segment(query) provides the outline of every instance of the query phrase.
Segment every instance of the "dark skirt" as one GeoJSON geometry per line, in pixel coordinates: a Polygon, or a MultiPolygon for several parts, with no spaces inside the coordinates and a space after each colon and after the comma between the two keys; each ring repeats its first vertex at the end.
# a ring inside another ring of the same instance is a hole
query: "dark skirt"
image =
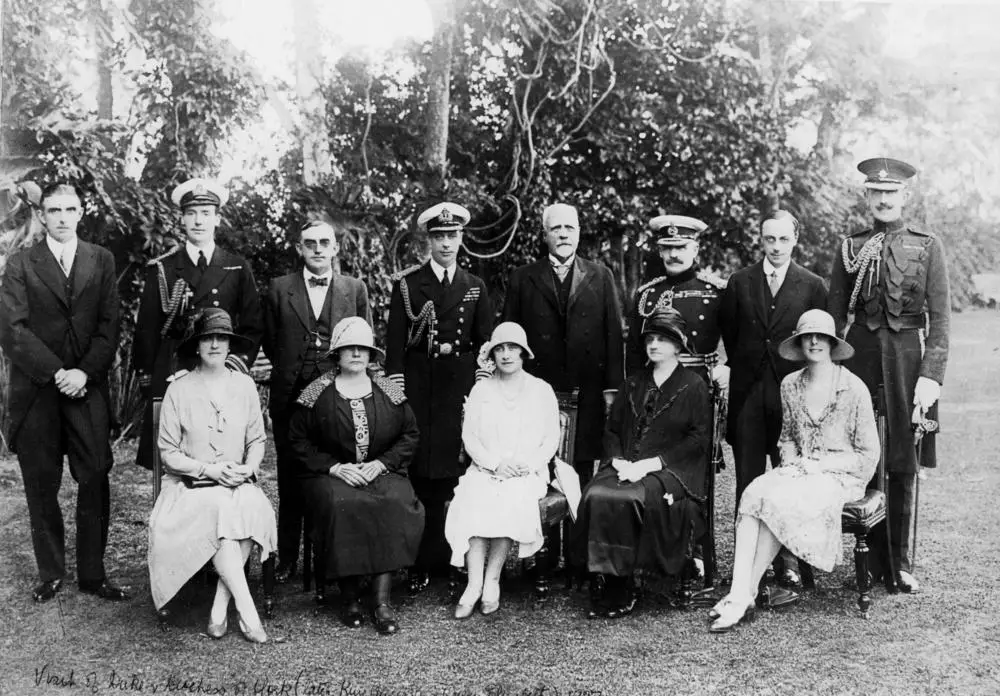
{"type": "Polygon", "coordinates": [[[363,488],[355,488],[333,476],[303,479],[303,494],[311,522],[315,552],[324,564],[323,573],[329,579],[350,576],[375,574],[397,570],[414,564],[424,526],[424,510],[407,478],[388,471],[363,488]]]}
{"type": "Polygon", "coordinates": [[[667,472],[649,475],[636,483],[619,483],[616,471],[610,466],[601,470],[591,483],[584,489],[577,520],[572,531],[573,561],[589,571],[617,576],[629,576],[638,571],[667,575],[678,575],[695,539],[704,535],[705,527],[701,506],[687,496],[678,481],[667,472]],[[668,492],[674,500],[670,505],[664,497],[668,492]]]}

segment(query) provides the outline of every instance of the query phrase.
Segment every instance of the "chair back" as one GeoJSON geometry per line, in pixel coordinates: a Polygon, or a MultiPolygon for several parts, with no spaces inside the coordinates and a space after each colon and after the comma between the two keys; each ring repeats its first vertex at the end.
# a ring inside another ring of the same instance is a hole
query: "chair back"
{"type": "Polygon", "coordinates": [[[574,389],[570,391],[556,391],[560,418],[560,440],[556,456],[571,466],[574,462],[575,438],[576,437],[579,393],[579,389],[574,389]]]}

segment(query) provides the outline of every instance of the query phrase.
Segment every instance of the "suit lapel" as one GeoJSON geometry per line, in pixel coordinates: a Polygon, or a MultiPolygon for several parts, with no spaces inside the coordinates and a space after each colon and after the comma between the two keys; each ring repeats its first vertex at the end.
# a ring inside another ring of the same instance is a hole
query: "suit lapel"
{"type": "Polygon", "coordinates": [[[444,290],[440,297],[437,311],[442,315],[460,303],[471,284],[468,278],[469,274],[463,269],[456,265],[454,268],[454,275],[448,288],[444,290]]]}
{"type": "Polygon", "coordinates": [[[44,239],[32,249],[31,257],[35,271],[43,282],[64,305],[68,305],[65,289],[65,277],[57,261],[49,249],[44,239]]]}
{"type": "Polygon", "coordinates": [[[530,278],[537,288],[539,293],[558,311],[559,307],[559,302],[555,290],[554,280],[552,277],[553,272],[547,258],[537,262],[531,266],[530,278]]]}
{"type": "Polygon", "coordinates": [[[72,297],[74,302],[81,294],[94,273],[95,263],[95,255],[92,248],[83,242],[79,242],[77,248],[72,270],[73,278],[73,286],[72,297]]]}
{"type": "Polygon", "coordinates": [[[791,260],[784,281],[779,289],[777,296],[774,300],[774,309],[771,313],[768,323],[769,327],[776,325],[778,322],[788,310],[793,299],[799,296],[798,286],[801,281],[801,276],[797,264],[791,260]]]}
{"type": "Polygon", "coordinates": [[[310,310],[308,294],[303,274],[301,272],[294,275],[289,286],[287,293],[288,301],[294,312],[307,330],[310,326],[310,310]]]}
{"type": "Polygon", "coordinates": [[[762,326],[767,326],[769,322],[769,310],[770,300],[768,294],[768,289],[766,280],[764,276],[762,262],[757,262],[751,269],[750,278],[752,287],[751,289],[754,307],[762,326]]]}
{"type": "Polygon", "coordinates": [[[594,280],[595,274],[589,264],[585,264],[578,256],[574,260],[574,265],[569,296],[567,304],[567,316],[571,313],[572,307],[580,292],[584,288],[594,280]]]}

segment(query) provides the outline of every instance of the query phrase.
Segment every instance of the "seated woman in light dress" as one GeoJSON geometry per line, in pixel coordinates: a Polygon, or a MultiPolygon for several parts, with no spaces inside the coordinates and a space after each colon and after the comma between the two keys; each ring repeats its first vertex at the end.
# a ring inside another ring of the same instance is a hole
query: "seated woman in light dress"
{"type": "Polygon", "coordinates": [[[472,462],[465,474],[460,478],[446,518],[445,536],[452,549],[451,565],[468,567],[468,583],[455,611],[455,618],[464,619],[471,615],[478,601],[482,614],[491,614],[499,608],[501,571],[512,541],[518,542],[520,558],[529,557],[541,548],[543,540],[538,501],[546,495],[549,478],[548,464],[557,451],[560,435],[558,402],[552,388],[545,382],[525,372],[523,366],[525,358],[533,358],[524,330],[518,323],[506,322],[497,326],[484,350],[497,365],[493,377],[477,382],[467,399],[462,434],[464,447],[472,462]]]}
{"type": "Polygon", "coordinates": [[[404,393],[393,380],[369,376],[368,367],[374,356],[385,357],[375,345],[371,327],[361,317],[348,317],[338,322],[331,333],[331,351],[338,367],[313,381],[299,397],[289,425],[289,443],[297,464],[322,576],[338,579],[341,592],[341,623],[353,629],[362,625],[364,617],[359,595],[362,577],[371,576],[370,618],[377,632],[387,635],[398,633],[399,625],[390,597],[393,571],[413,565],[424,528],[425,513],[408,478],[407,469],[419,443],[419,429],[404,393]]]}
{"type": "Polygon", "coordinates": [[[836,335],[833,317],[815,308],[802,314],[794,334],[779,345],[779,354],[786,359],[806,362],[806,367],[786,376],[781,385],[783,427],[779,441],[780,465],[754,480],[745,490],[739,503],[732,585],[729,594],[710,611],[711,632],[725,632],[752,618],[756,593],[762,575],[782,546],[817,568],[829,572],[841,558],[841,513],[844,503],[861,498],[876,468],[879,455],[879,439],[869,391],[859,378],[835,362],[850,358],[854,350],[836,335]]]}
{"type": "Polygon", "coordinates": [[[233,600],[239,613],[239,626],[246,640],[261,644],[268,641],[244,575],[244,565],[256,543],[264,560],[275,550],[277,521],[270,503],[256,482],[265,448],[266,435],[256,385],[248,375],[229,370],[224,363],[230,351],[242,352],[247,339],[233,333],[231,318],[223,309],[209,308],[195,318],[191,334],[177,349],[182,358],[198,357],[196,368],[171,383],[167,389],[161,407],[158,441],[164,472],[161,490],[150,517],[148,560],[153,600],[157,610],[163,607],[198,570],[211,560],[219,576],[207,631],[212,638],[222,638],[228,630],[228,607],[233,600]]]}
{"type": "Polygon", "coordinates": [[[591,604],[587,618],[620,618],[633,612],[637,599],[631,579],[637,571],[679,576],[696,540],[706,531],[705,500],[710,451],[711,402],[707,384],[695,371],[679,364],[678,354],[688,350],[684,319],[674,308],[657,309],[640,327],[649,365],[626,380],[617,394],[605,427],[603,460],[596,476],[584,490],[571,540],[574,563],[606,580],[603,590],[597,576],[591,580],[591,604]]]}

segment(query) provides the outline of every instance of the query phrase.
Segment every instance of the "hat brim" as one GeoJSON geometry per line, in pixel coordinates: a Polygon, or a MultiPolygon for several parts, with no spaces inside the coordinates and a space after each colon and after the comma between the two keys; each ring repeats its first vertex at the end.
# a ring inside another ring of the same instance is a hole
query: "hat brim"
{"type": "Polygon", "coordinates": [[[226,336],[229,340],[230,353],[243,354],[249,353],[252,346],[252,341],[244,336],[228,331],[223,330],[221,331],[212,331],[193,335],[185,339],[177,348],[177,354],[182,357],[192,358],[197,356],[197,346],[199,341],[205,337],[215,335],[226,336]]]}
{"type": "Polygon", "coordinates": [[[374,345],[368,345],[357,343],[346,343],[348,344],[339,345],[335,348],[331,348],[328,355],[332,355],[341,350],[354,347],[364,348],[375,354],[380,362],[385,362],[385,351],[374,345]]]}
{"type": "Polygon", "coordinates": [[[864,187],[869,190],[884,191],[897,191],[903,189],[906,185],[900,182],[865,182],[864,187]]]}
{"type": "Polygon", "coordinates": [[[697,243],[699,241],[695,238],[683,237],[676,237],[674,238],[664,238],[656,240],[656,246],[661,247],[678,247],[687,245],[689,243],[693,242],[697,243]]]}
{"type": "Polygon", "coordinates": [[[797,362],[803,362],[807,360],[801,345],[802,336],[814,333],[825,336],[831,339],[831,360],[837,362],[849,359],[854,356],[854,349],[845,341],[835,335],[824,332],[810,331],[802,333],[796,333],[783,341],[778,348],[779,355],[786,360],[797,362]]]}
{"type": "Polygon", "coordinates": [[[689,353],[691,352],[686,336],[681,332],[672,328],[657,326],[643,331],[641,335],[643,339],[650,334],[658,334],[664,336],[678,344],[681,348],[682,352],[689,353]]]}
{"type": "Polygon", "coordinates": [[[529,359],[533,360],[536,357],[530,348],[519,341],[506,339],[493,342],[489,342],[484,353],[492,359],[493,357],[493,351],[499,346],[507,343],[516,345],[521,348],[529,359]]]}

